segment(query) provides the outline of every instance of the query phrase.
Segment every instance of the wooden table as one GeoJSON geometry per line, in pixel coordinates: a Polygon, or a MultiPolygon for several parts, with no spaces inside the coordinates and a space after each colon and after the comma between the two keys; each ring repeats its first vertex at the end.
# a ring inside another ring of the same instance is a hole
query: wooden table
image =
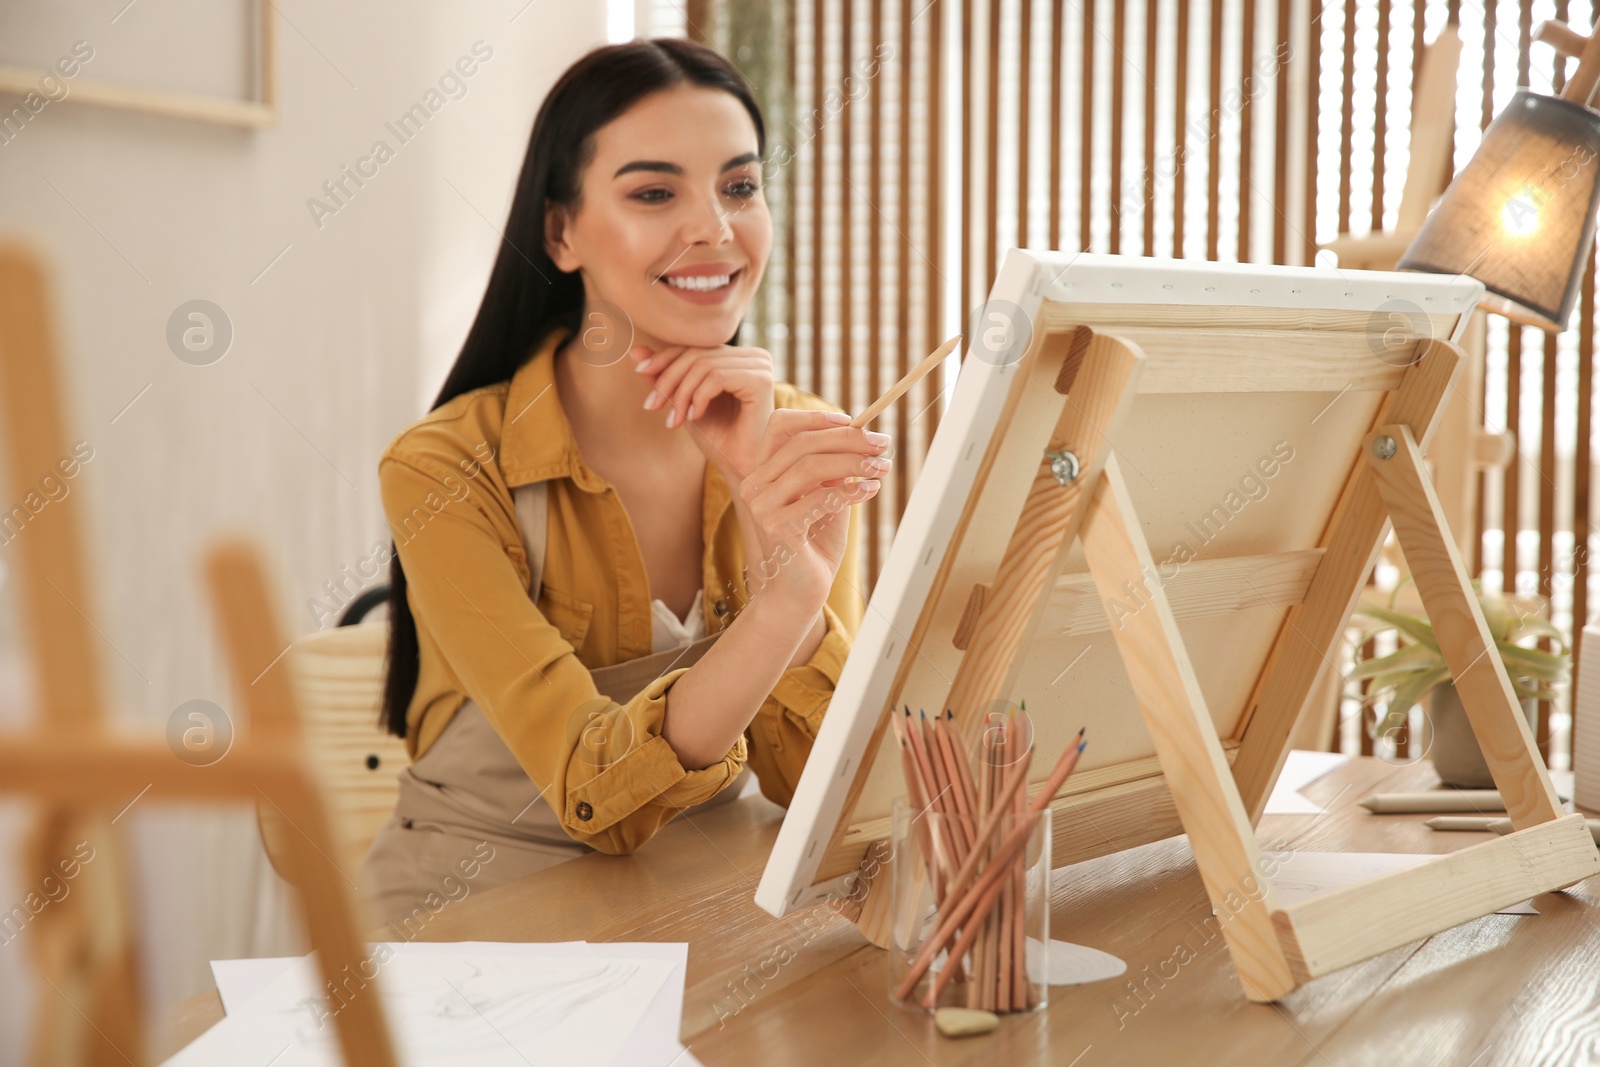
{"type": "MultiPolygon", "coordinates": [[[[705,1065],[1040,1064],[1458,1065],[1594,1063],[1600,1054],[1600,876],[1534,901],[1540,916],[1491,915],[1312,982],[1270,1006],[1245,1000],[1219,933],[1201,923],[1212,913],[1184,838],[1178,837],[1056,871],[1051,914],[1051,936],[1103,949],[1129,961],[1126,976],[1086,986],[1052,988],[1048,1010],[1004,1021],[996,1033],[957,1041],[940,1036],[928,1017],[898,1009],[887,1000],[885,954],[866,943],[854,926],[823,908],[775,920],[754,906],[752,896],[783,813],[759,794],[670,825],[633,857],[586,856],[447,906],[414,936],[420,940],[685,941],[690,945],[682,1036],[705,1065]]],[[[1302,791],[1329,809],[1321,815],[1266,816],[1257,835],[1263,849],[1443,853],[1488,839],[1488,834],[1431,832],[1418,816],[1374,816],[1354,804],[1369,792],[1426,789],[1438,782],[1428,763],[1397,767],[1370,757],[1353,760],[1302,791]]],[[[165,1056],[222,1017],[215,990],[180,1003],[170,1019],[165,1056]]]]}

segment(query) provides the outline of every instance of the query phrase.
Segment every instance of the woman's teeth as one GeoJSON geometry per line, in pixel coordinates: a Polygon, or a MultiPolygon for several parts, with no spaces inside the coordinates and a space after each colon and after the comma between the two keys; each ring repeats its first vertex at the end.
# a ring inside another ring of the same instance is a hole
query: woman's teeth
{"type": "Polygon", "coordinates": [[[681,289],[700,290],[713,290],[727,286],[731,282],[732,274],[724,274],[713,276],[700,276],[668,277],[664,279],[668,284],[681,289]]]}

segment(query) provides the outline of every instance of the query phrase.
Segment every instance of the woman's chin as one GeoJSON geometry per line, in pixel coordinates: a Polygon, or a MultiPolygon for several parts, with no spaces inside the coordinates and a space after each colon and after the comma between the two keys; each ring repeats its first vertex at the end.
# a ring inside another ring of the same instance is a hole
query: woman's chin
{"type": "Polygon", "coordinates": [[[697,348],[714,348],[726,345],[738,328],[743,318],[726,319],[718,315],[715,320],[708,319],[705,323],[665,322],[657,324],[657,329],[644,328],[644,332],[648,332],[666,346],[683,346],[697,348]]]}

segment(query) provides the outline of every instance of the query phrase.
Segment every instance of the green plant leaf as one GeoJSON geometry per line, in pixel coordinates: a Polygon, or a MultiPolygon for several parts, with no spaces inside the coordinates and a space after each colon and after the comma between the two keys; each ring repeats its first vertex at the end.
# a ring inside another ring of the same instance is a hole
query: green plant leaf
{"type": "Polygon", "coordinates": [[[1507,628],[1501,639],[1511,643],[1517,642],[1529,636],[1548,637],[1557,643],[1563,653],[1570,654],[1570,646],[1564,633],[1550,621],[1537,616],[1517,616],[1507,628]]]}
{"type": "Polygon", "coordinates": [[[1509,645],[1498,645],[1498,650],[1509,674],[1522,674],[1547,682],[1563,680],[1568,664],[1567,657],[1535,649],[1509,645]]]}
{"type": "Polygon", "coordinates": [[[1373,724],[1369,732],[1374,737],[1380,736],[1382,724],[1403,717],[1429,691],[1449,678],[1448,667],[1441,666],[1435,669],[1415,674],[1396,688],[1387,703],[1385,715],[1373,724]]]}
{"type": "Polygon", "coordinates": [[[1374,677],[1399,668],[1406,668],[1410,670],[1427,669],[1442,663],[1440,652],[1420,644],[1408,644],[1391,653],[1357,662],[1346,675],[1347,680],[1357,680],[1374,677]]]}
{"type": "Polygon", "coordinates": [[[1365,602],[1357,609],[1356,614],[1375,619],[1412,638],[1417,642],[1435,650],[1439,647],[1432,625],[1425,620],[1375,604],[1365,602]]]}

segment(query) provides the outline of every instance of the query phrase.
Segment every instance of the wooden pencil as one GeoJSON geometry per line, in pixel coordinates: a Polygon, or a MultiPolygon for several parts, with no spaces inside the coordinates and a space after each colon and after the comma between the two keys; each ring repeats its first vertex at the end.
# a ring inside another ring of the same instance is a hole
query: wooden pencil
{"type": "MultiPolygon", "coordinates": [[[[984,745],[980,743],[978,757],[976,781],[980,814],[986,825],[989,811],[990,793],[990,768],[984,745]]],[[[969,981],[967,987],[967,1007],[972,1008],[984,1007],[982,992],[984,973],[980,944],[969,962],[969,981]]],[[[989,849],[989,839],[985,835],[975,848],[973,858],[981,862],[989,849]]],[[[947,954],[947,959],[965,955],[965,951],[959,954],[953,951],[947,954]]],[[[948,903],[955,904],[954,893],[948,903]]]]}
{"type": "MultiPolygon", "coordinates": [[[[1003,1011],[1011,1009],[1010,1003],[1013,961],[1011,928],[1015,920],[1014,879],[1008,871],[1003,877],[1005,885],[995,917],[994,927],[996,972],[995,1010],[1003,1011]]],[[[1001,767],[1008,765],[1015,740],[1016,731],[1013,718],[1009,721],[998,746],[998,762],[1001,767]]]]}
{"type": "Polygon", "coordinates": [[[945,884],[938,867],[936,854],[932,846],[932,838],[925,810],[927,801],[923,794],[921,773],[916,766],[908,735],[899,715],[891,709],[890,719],[901,754],[902,770],[906,784],[908,805],[911,809],[911,820],[921,849],[923,862],[934,890],[936,902],[941,902],[944,896],[945,884]]]}
{"type": "MultiPolygon", "coordinates": [[[[981,931],[987,924],[982,920],[992,913],[1005,880],[995,878],[974,887],[974,892],[980,894],[975,902],[971,918],[949,951],[952,957],[957,957],[969,950],[981,931]]],[[[948,980],[945,971],[941,971],[930,987],[925,1003],[930,1007],[934,1005],[948,980]]]]}
{"type": "MultiPolygon", "coordinates": [[[[988,891],[999,882],[991,869],[966,888],[973,873],[965,867],[953,880],[946,903],[952,907],[941,909],[942,918],[934,935],[926,940],[897,988],[897,998],[904,1000],[939,952],[946,947],[958,926],[978,911],[988,891]]],[[[1041,793],[1025,807],[1025,814],[1035,814],[1047,806],[1075,767],[1087,742],[1082,740],[1064,751],[1041,793]]],[[[1027,827],[1015,828],[1000,847],[1000,858],[1007,860],[1024,841],[1027,827]]],[[[1027,756],[1007,776],[1009,787],[1014,789],[1026,775],[1027,756]]],[[[942,984],[937,981],[929,994],[928,1003],[933,1003],[942,984]]],[[[986,818],[982,838],[992,831],[990,820],[986,818]]],[[[1003,803],[1008,802],[1012,793],[1006,792],[1003,803]]],[[[975,849],[969,860],[979,853],[975,849]]]]}
{"type": "Polygon", "coordinates": [[[969,846],[966,829],[960,816],[960,798],[958,785],[931,723],[923,711],[914,726],[922,734],[923,748],[927,753],[936,783],[939,789],[940,809],[944,816],[941,820],[947,826],[952,845],[957,849],[953,860],[959,865],[964,859],[969,846]]]}
{"type": "MultiPolygon", "coordinates": [[[[1012,928],[1013,939],[1013,964],[1014,970],[1012,1004],[1013,1010],[1025,1010],[1029,1005],[1031,990],[1026,967],[1027,885],[1024,850],[1019,856],[1013,872],[1014,896],[1017,901],[1016,918],[1012,928]]],[[[1026,807],[1026,784],[1014,795],[1011,809],[1018,817],[1022,817],[1026,807]]],[[[1027,742],[1032,746],[1031,732],[1027,742]]],[[[1046,906],[1046,902],[1041,902],[1041,906],[1046,906]]]]}
{"type": "Polygon", "coordinates": [[[966,787],[962,779],[962,768],[952,739],[944,726],[944,720],[936,718],[928,725],[934,748],[939,754],[945,767],[946,779],[950,783],[952,805],[958,816],[953,822],[961,829],[964,852],[974,847],[976,826],[972,819],[974,814],[969,806],[966,787]]]}
{"type": "Polygon", "coordinates": [[[891,405],[912,386],[941,363],[959,344],[962,338],[960,333],[948,340],[927,356],[869,406],[852,420],[851,425],[857,428],[864,426],[891,405]]]}
{"type": "MultiPolygon", "coordinates": [[[[978,1006],[986,1011],[994,1011],[994,927],[987,916],[979,920],[978,943],[978,1006]]],[[[987,791],[983,802],[991,812],[995,810],[995,735],[989,732],[986,736],[990,744],[984,745],[984,787],[987,791]]],[[[994,853],[994,841],[983,841],[987,856],[983,864],[992,864],[994,853]]],[[[974,915],[974,922],[979,918],[974,915]]]]}
{"type": "Polygon", "coordinates": [[[966,746],[954,722],[953,712],[947,708],[944,718],[937,723],[945,734],[955,758],[963,791],[966,797],[968,812],[976,819],[977,813],[977,794],[966,746]]]}
{"type": "MultiPolygon", "coordinates": [[[[1029,829],[1026,817],[1042,811],[1075,767],[1087,742],[1083,741],[1065,750],[1042,793],[1025,809],[1023,822],[1013,828],[998,848],[995,860],[965,893],[950,914],[950,919],[939,927],[933,936],[924,942],[924,949],[913,962],[907,976],[924,974],[927,966],[922,953],[930,953],[928,960],[948,943],[956,928],[965,920],[966,925],[949,954],[958,955],[965,951],[976,938],[981,920],[995,905],[1001,886],[1001,866],[1024,848],[1029,829]]],[[[942,972],[930,988],[926,1002],[932,1006],[948,979],[942,972]]]]}
{"type": "MultiPolygon", "coordinates": [[[[925,791],[924,806],[933,817],[929,822],[932,828],[930,835],[942,874],[946,876],[956,869],[952,861],[954,847],[949,820],[945,817],[944,792],[941,788],[923,743],[923,737],[906,706],[905,711],[906,719],[904,725],[910,740],[910,747],[925,791]]],[[[936,901],[942,901],[949,892],[948,877],[944,877],[945,886],[943,892],[936,893],[936,901]]]]}

